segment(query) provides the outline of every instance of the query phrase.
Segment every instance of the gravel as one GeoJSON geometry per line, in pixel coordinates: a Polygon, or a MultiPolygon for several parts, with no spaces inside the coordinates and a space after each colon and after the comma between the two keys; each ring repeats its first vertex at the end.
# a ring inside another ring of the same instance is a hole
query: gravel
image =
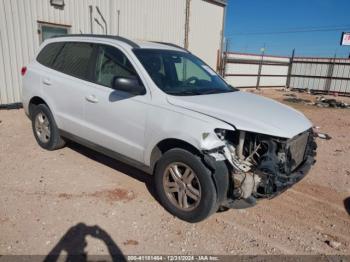
{"type": "MultiPolygon", "coordinates": [[[[32,134],[30,122],[25,116],[23,110],[0,110],[0,179],[0,254],[37,254],[46,255],[53,252],[85,252],[89,255],[100,254],[108,254],[114,250],[123,254],[247,254],[251,255],[264,254],[350,254],[350,220],[348,202],[350,194],[350,162],[350,138],[349,134],[350,122],[349,111],[330,108],[320,108],[309,105],[284,102],[302,111],[318,126],[320,131],[332,136],[331,140],[317,139],[318,149],[317,162],[306,178],[284,193],[271,200],[263,200],[255,207],[244,210],[231,210],[215,214],[201,223],[189,224],[174,217],[164,210],[156,199],[151,177],[136,169],[75,144],[71,144],[61,150],[49,152],[42,149],[36,144],[32,134]],[[71,232],[76,232],[70,240],[71,232]]],[[[275,90],[262,90],[259,94],[283,101],[283,93],[275,90]]],[[[314,99],[308,94],[297,94],[303,99],[314,99]]]]}

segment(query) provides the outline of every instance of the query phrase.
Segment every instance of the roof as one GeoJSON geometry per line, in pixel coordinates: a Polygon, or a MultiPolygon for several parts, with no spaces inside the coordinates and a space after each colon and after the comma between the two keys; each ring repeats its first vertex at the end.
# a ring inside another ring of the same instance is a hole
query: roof
{"type": "Polygon", "coordinates": [[[175,44],[164,42],[154,41],[150,41],[136,40],[138,41],[134,41],[139,45],[139,48],[156,49],[163,49],[172,50],[190,52],[184,48],[179,46],[175,44]]]}
{"type": "Polygon", "coordinates": [[[96,38],[114,40],[121,42],[128,45],[133,48],[137,48],[158,49],[164,49],[171,50],[184,51],[188,52],[187,50],[181,47],[171,43],[161,42],[151,41],[135,40],[131,40],[123,37],[111,35],[93,34],[68,34],[66,35],[53,37],[56,38],[96,38]]]}
{"type": "Polygon", "coordinates": [[[205,1],[215,4],[222,6],[226,6],[227,4],[227,0],[205,0],[205,1]]]}

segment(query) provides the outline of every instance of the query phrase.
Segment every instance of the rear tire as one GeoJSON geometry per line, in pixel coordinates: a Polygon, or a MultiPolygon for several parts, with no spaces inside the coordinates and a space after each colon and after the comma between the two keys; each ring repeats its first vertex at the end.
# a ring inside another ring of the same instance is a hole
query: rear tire
{"type": "Polygon", "coordinates": [[[38,144],[43,148],[50,151],[62,148],[65,144],[65,142],[59,133],[56,123],[50,110],[45,104],[39,104],[33,109],[32,118],[32,127],[35,138],[38,144]]]}
{"type": "Polygon", "coordinates": [[[218,210],[217,195],[211,173],[202,162],[200,158],[185,150],[181,149],[171,149],[165,153],[157,163],[155,174],[155,183],[157,194],[162,205],[172,214],[183,220],[193,223],[201,221],[205,219],[218,210]]]}

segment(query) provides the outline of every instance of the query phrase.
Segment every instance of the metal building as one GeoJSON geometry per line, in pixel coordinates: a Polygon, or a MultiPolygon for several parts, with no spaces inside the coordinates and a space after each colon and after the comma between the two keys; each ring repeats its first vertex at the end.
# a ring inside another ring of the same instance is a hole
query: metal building
{"type": "Polygon", "coordinates": [[[200,57],[216,70],[218,57],[221,52],[226,0],[0,0],[0,105],[16,103],[21,101],[21,77],[20,73],[21,67],[29,63],[33,58],[41,42],[54,35],[74,33],[74,34],[87,33],[120,35],[127,38],[169,42],[188,48],[192,52],[200,57]]]}

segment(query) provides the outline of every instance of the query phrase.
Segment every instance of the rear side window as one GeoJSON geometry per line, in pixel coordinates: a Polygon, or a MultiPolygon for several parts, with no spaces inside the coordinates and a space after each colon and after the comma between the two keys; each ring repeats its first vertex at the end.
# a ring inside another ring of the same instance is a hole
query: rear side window
{"type": "Polygon", "coordinates": [[[89,70],[91,63],[90,64],[92,53],[93,53],[94,45],[90,43],[67,42],[69,43],[65,43],[63,48],[53,62],[52,67],[54,69],[67,74],[81,79],[88,80],[90,79],[89,74],[89,70]]]}
{"type": "Polygon", "coordinates": [[[55,43],[52,43],[45,46],[42,50],[37,57],[37,61],[43,65],[48,67],[52,67],[52,64],[55,59],[60,51],[61,51],[65,43],[59,42],[55,43]]]}

